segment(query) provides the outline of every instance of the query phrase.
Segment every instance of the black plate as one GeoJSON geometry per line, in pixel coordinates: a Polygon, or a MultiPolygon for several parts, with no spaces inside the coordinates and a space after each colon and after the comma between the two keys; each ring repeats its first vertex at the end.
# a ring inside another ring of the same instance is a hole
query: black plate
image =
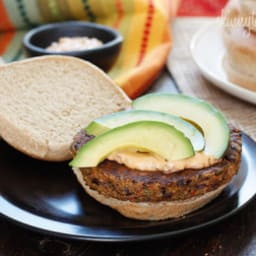
{"type": "Polygon", "coordinates": [[[0,212],[5,216],[12,220],[29,228],[42,232],[69,238],[96,241],[116,242],[119,241],[135,241],[158,238],[176,235],[204,227],[217,222],[233,214],[243,207],[253,198],[256,193],[256,188],[255,184],[256,176],[256,162],[254,161],[256,154],[256,144],[247,136],[243,134],[243,150],[241,167],[239,173],[219,197],[203,208],[185,217],[156,222],[150,221],[141,221],[131,220],[120,215],[111,209],[98,203],[85,194],[67,164],[46,163],[29,158],[16,151],[0,140],[0,212]]]}

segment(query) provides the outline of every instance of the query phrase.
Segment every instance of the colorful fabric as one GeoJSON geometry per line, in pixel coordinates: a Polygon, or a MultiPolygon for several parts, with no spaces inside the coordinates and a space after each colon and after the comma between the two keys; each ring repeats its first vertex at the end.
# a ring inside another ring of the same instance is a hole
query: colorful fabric
{"type": "Polygon", "coordinates": [[[178,11],[178,15],[181,16],[217,16],[221,15],[222,10],[228,0],[181,0],[181,4],[178,11]]]}
{"type": "Polygon", "coordinates": [[[15,61],[24,58],[24,56],[21,46],[22,39],[27,30],[41,24],[66,20],[84,20],[99,23],[110,26],[120,31],[124,38],[124,41],[121,53],[114,67],[110,70],[109,74],[132,99],[142,94],[149,87],[151,83],[157,76],[165,64],[171,45],[171,36],[169,30],[170,15],[175,15],[178,6],[179,0],[0,0],[0,56],[7,62],[15,61]]]}

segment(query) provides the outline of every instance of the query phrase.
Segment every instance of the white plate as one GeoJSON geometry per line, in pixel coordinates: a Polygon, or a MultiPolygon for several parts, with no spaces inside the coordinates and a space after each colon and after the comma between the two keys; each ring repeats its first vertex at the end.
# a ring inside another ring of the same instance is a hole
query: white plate
{"type": "Polygon", "coordinates": [[[215,85],[221,89],[232,95],[251,103],[256,104],[256,92],[253,92],[228,81],[227,77],[223,68],[223,60],[225,49],[221,37],[221,29],[222,23],[219,21],[207,25],[202,28],[196,33],[192,39],[190,46],[192,56],[197,65],[204,76],[215,85]]]}

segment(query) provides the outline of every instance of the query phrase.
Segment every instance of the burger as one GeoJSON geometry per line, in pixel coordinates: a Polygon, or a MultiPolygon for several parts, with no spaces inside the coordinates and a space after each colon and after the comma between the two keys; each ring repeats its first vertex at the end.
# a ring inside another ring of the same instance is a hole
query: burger
{"type": "Polygon", "coordinates": [[[132,105],[132,109],[118,112],[101,117],[93,121],[75,136],[71,148],[74,159],[70,163],[78,180],[88,194],[99,202],[116,210],[123,215],[129,218],[144,220],[160,220],[179,217],[185,215],[202,207],[218,196],[230,183],[232,179],[238,172],[241,158],[242,145],[241,132],[237,129],[229,126],[223,114],[207,102],[190,96],[161,93],[156,93],[143,96],[135,100],[132,105]]]}

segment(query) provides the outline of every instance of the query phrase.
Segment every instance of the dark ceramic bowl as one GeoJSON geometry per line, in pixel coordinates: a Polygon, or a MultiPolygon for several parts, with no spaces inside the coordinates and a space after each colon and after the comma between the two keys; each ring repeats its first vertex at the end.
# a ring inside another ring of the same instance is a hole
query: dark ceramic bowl
{"type": "Polygon", "coordinates": [[[62,22],[49,24],[40,26],[31,30],[24,36],[23,40],[23,44],[27,56],[31,57],[43,55],[65,55],[78,57],[82,59],[86,60],[96,65],[105,71],[108,71],[112,66],[116,60],[120,51],[123,39],[119,32],[109,27],[89,22],[73,21],[68,22],[62,22]],[[57,41],[62,37],[80,37],[85,36],[91,38],[96,38],[103,42],[103,45],[96,48],[85,50],[81,50],[61,52],[57,52],[46,50],[46,49],[52,42],[57,41]]]}

